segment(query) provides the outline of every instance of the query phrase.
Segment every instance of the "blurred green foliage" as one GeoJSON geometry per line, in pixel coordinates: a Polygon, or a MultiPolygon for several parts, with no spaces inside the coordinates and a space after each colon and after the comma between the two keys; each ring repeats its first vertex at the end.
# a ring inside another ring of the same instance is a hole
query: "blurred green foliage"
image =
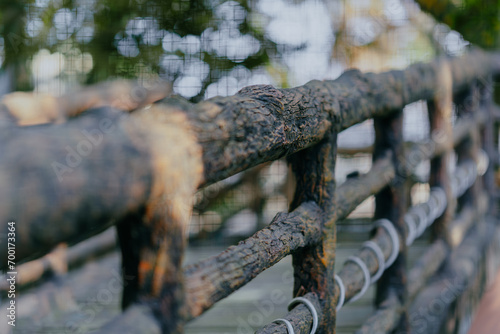
{"type": "Polygon", "coordinates": [[[91,54],[91,67],[90,71],[80,70],[79,83],[89,84],[117,77],[148,79],[158,75],[165,80],[174,81],[183,76],[188,76],[193,84],[194,89],[191,95],[193,102],[203,98],[206,88],[236,67],[251,70],[267,65],[271,56],[277,51],[275,43],[266,38],[263,28],[258,23],[248,1],[163,0],[0,0],[1,35],[4,46],[3,69],[13,69],[16,90],[32,90],[29,61],[42,49],[79,59],[83,53],[91,54]]]}
{"type": "Polygon", "coordinates": [[[477,46],[487,49],[498,49],[500,46],[500,0],[461,0],[457,1],[451,0],[416,0],[423,10],[429,13],[438,21],[445,24],[463,35],[464,39],[477,46]]]}

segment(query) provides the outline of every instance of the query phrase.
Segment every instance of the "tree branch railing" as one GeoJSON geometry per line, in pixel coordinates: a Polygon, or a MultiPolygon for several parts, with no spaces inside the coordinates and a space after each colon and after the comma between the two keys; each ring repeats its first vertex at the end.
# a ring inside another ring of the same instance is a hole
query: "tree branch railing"
{"type": "MultiPolygon", "coordinates": [[[[425,304],[432,288],[423,284],[443,266],[450,272],[460,271],[459,254],[479,240],[484,249],[491,228],[492,200],[497,192],[492,184],[492,166],[479,172],[478,161],[494,154],[491,93],[491,75],[500,73],[500,55],[476,50],[456,59],[439,59],[427,64],[415,64],[406,69],[377,74],[348,71],[334,81],[313,81],[303,86],[290,89],[277,89],[270,86],[249,86],[230,97],[217,97],[193,105],[178,98],[169,98],[127,114],[106,105],[84,112],[74,105],[64,115],[79,114],[62,123],[22,127],[12,124],[29,125],[51,121],[54,117],[36,117],[31,113],[19,113],[17,104],[4,100],[0,108],[1,132],[0,181],[0,230],[7,231],[8,221],[16,221],[16,260],[21,261],[45,254],[61,242],[73,242],[92,236],[115,223],[122,251],[123,275],[134,278],[124,287],[122,306],[125,312],[104,326],[99,332],[181,333],[184,323],[198,316],[286,256],[292,254],[295,272],[294,296],[307,298],[313,306],[300,303],[279,321],[266,326],[257,333],[287,333],[287,325],[291,325],[296,333],[309,333],[313,325],[322,333],[334,333],[337,309],[360,296],[377,277],[376,312],[357,333],[368,333],[371,327],[386,332],[396,329],[404,332],[414,327],[410,313],[416,306],[425,304]],[[195,190],[254,166],[286,156],[297,178],[296,193],[288,213],[279,213],[268,226],[220,254],[185,268],[181,267],[187,228],[195,190]],[[337,132],[373,117],[376,136],[371,170],[336,187],[334,178],[337,132]],[[359,204],[372,195],[376,197],[375,227],[372,238],[335,274],[336,221],[347,217],[359,204]],[[419,100],[428,100],[431,137],[422,143],[404,144],[402,135],[403,107],[419,100]],[[429,182],[432,188],[427,202],[409,207],[409,177],[420,162],[429,159],[431,163],[429,182]],[[411,271],[406,272],[406,248],[431,225],[433,242],[411,271]],[[454,149],[459,162],[453,174],[448,174],[454,149]],[[458,117],[455,126],[451,127],[453,101],[457,105],[458,117]],[[477,176],[483,172],[488,184],[485,188],[477,176]],[[481,142],[479,128],[488,129],[481,142]],[[314,309],[318,318],[315,325],[310,307],[314,309]]],[[[164,95],[152,90],[126,110],[135,109],[164,95]]],[[[7,247],[0,249],[0,269],[7,269],[7,247]]],[[[0,244],[7,245],[7,233],[0,232],[0,244]]],[[[474,273],[466,272],[463,281],[468,282],[474,273]]]]}

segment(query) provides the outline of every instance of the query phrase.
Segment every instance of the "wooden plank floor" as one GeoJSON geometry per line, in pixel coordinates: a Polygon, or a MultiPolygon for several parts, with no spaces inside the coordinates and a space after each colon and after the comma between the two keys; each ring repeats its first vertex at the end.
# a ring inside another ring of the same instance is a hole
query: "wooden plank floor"
{"type": "MultiPolygon", "coordinates": [[[[118,251],[88,263],[64,276],[52,279],[34,288],[18,292],[16,301],[17,310],[16,327],[8,326],[6,321],[0,321],[0,333],[88,333],[98,328],[120,312],[119,307],[121,295],[121,281],[119,272],[120,258],[118,251]]],[[[199,318],[186,325],[186,333],[222,334],[236,333],[241,334],[252,333],[258,328],[285,314],[287,305],[292,297],[292,273],[291,258],[287,257],[273,267],[267,270],[247,285],[229,297],[223,300],[199,318]]],[[[346,305],[338,314],[338,333],[352,333],[372,313],[373,287],[360,301],[346,305]]],[[[340,243],[337,251],[338,263],[342,264],[346,257],[357,251],[362,241],[368,237],[368,233],[356,233],[354,238],[349,238],[339,232],[339,239],[352,241],[340,243]]],[[[190,248],[187,252],[186,263],[191,263],[218,253],[226,247],[200,247],[190,248]]],[[[414,259],[424,248],[423,243],[417,242],[410,250],[410,259],[414,259]]],[[[4,311],[7,306],[5,298],[0,306],[4,311]]]]}

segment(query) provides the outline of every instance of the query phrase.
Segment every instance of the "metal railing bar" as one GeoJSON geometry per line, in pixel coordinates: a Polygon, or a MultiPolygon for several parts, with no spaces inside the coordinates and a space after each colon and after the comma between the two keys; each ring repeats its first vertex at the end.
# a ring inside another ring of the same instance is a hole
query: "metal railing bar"
{"type": "MultiPolygon", "coordinates": [[[[425,251],[414,264],[408,274],[408,302],[410,303],[416,298],[418,293],[424,288],[428,279],[435,274],[452,250],[443,239],[436,239],[425,251]]],[[[484,215],[487,209],[487,201],[486,194],[483,194],[481,202],[482,204],[479,208],[469,207],[464,208],[451,223],[448,228],[451,236],[460,233],[461,237],[465,237],[465,233],[462,232],[465,226],[472,227],[474,222],[484,215]]],[[[385,314],[390,314],[392,318],[402,313],[402,306],[398,303],[390,303],[389,309],[377,309],[363,325],[361,328],[379,328],[384,325],[388,332],[396,327],[397,323],[390,320],[389,316],[380,317],[385,314]],[[386,326],[391,323],[393,327],[386,326]]],[[[356,332],[357,334],[366,332],[356,332]]]]}
{"type": "MultiPolygon", "coordinates": [[[[286,314],[283,318],[289,321],[293,326],[295,333],[302,333],[309,334],[311,330],[313,322],[313,317],[311,313],[308,308],[304,305],[299,305],[293,309],[286,314]]],[[[281,333],[288,334],[287,330],[285,325],[275,323],[271,323],[260,329],[255,332],[257,334],[270,334],[281,333]]],[[[306,297],[315,306],[317,313],[320,322],[323,315],[321,311],[322,310],[321,305],[319,299],[316,294],[312,293],[308,293],[302,297],[306,297]]]]}
{"type": "Polygon", "coordinates": [[[417,297],[409,308],[409,312],[411,320],[412,333],[438,333],[442,323],[451,305],[467,288],[472,280],[478,274],[478,264],[484,256],[484,251],[488,246],[493,238],[496,229],[498,225],[497,220],[491,217],[482,218],[480,224],[475,224],[464,239],[462,243],[450,254],[450,258],[446,262],[438,278],[425,286],[420,292],[417,297]],[[433,308],[431,317],[426,311],[437,302],[439,303],[439,309],[433,308]]]}

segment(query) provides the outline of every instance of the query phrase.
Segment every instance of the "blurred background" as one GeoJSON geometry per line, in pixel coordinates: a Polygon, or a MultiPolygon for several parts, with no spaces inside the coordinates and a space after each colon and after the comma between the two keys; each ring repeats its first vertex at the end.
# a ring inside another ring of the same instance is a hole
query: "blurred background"
{"type": "MultiPolygon", "coordinates": [[[[404,68],[413,63],[430,60],[439,55],[457,56],[474,46],[492,49],[499,45],[498,5],[496,1],[455,0],[440,8],[429,1],[397,0],[250,0],[233,1],[211,0],[0,0],[0,95],[19,90],[60,96],[85,85],[122,78],[136,79],[140,82],[168,81],[173,84],[173,93],[194,102],[220,95],[232,95],[245,86],[256,84],[270,84],[280,88],[302,85],[311,80],[334,80],[348,67],[373,72],[404,68]]],[[[294,189],[294,181],[285,160],[261,165],[198,191],[189,233],[190,243],[186,264],[209,256],[246,237],[268,224],[277,212],[286,211],[294,189]]],[[[88,301],[87,290],[79,286],[77,278],[86,273],[88,281],[111,279],[112,271],[102,268],[120,268],[115,244],[102,253],[115,252],[93,263],[88,263],[73,274],[54,275],[56,279],[44,282],[43,288],[27,290],[23,298],[26,308],[18,313],[27,320],[19,322],[29,332],[80,332],[91,331],[118,311],[119,293],[113,295],[110,302],[88,301]],[[51,286],[61,297],[45,293],[51,286]],[[88,307],[89,303],[100,307],[98,311],[88,307]]],[[[245,333],[251,328],[255,329],[284,313],[286,303],[291,295],[291,283],[282,284],[291,266],[288,257],[268,277],[261,277],[187,327],[189,333],[245,333]],[[270,289],[283,289],[284,303],[253,322],[246,316],[257,310],[270,289]]],[[[340,133],[336,177],[340,184],[353,172],[366,173],[371,167],[371,147],[374,137],[372,121],[368,121],[340,133]]],[[[370,231],[374,200],[370,198],[357,208],[345,222],[338,222],[339,259],[354,252],[370,231]]],[[[405,107],[404,140],[415,141],[427,138],[429,129],[425,103],[418,102],[405,107]]],[[[339,333],[352,331],[372,310],[370,292],[359,305],[354,318],[347,306],[339,315],[339,333]]],[[[421,202],[427,199],[428,186],[422,181],[414,186],[414,202],[421,202]]],[[[410,256],[414,259],[425,244],[416,244],[410,256]]],[[[428,167],[424,164],[417,178],[425,180],[428,167]]],[[[108,232],[113,241],[114,231],[108,232]]]]}

